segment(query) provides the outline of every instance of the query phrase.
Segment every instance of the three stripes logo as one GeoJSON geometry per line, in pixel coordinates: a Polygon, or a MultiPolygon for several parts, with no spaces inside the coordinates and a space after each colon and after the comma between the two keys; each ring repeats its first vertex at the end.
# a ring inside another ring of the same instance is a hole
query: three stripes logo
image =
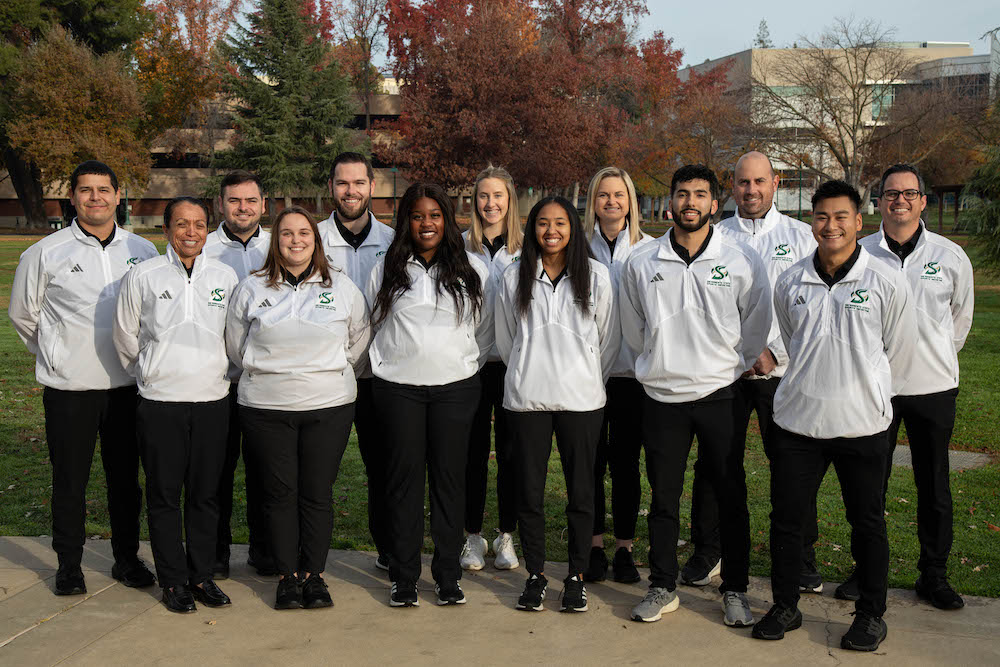
{"type": "Polygon", "coordinates": [[[652,278],[651,283],[660,282],[664,281],[664,279],[660,273],[656,273],[656,275],[652,278]]]}
{"type": "Polygon", "coordinates": [[[169,290],[164,290],[158,298],[161,299],[165,299],[170,300],[172,299],[172,295],[170,294],[169,290]]]}
{"type": "Polygon", "coordinates": [[[71,272],[83,272],[83,268],[78,264],[76,264],[72,267],[71,272]]]}
{"type": "Polygon", "coordinates": [[[272,306],[271,302],[267,299],[265,298],[258,306],[258,308],[263,308],[272,306]]]}
{"type": "Polygon", "coordinates": [[[806,302],[803,296],[802,295],[798,295],[795,299],[793,303],[794,306],[804,305],[806,302]]]}

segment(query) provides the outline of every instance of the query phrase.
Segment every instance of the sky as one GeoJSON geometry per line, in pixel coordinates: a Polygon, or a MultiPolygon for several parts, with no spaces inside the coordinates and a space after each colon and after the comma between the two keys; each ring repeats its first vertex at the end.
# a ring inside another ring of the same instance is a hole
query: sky
{"type": "Polygon", "coordinates": [[[647,37],[657,30],[674,39],[674,46],[684,51],[684,66],[691,65],[749,48],[756,36],[761,19],[766,20],[772,41],[777,47],[790,46],[804,35],[815,39],[837,17],[869,18],[896,28],[895,41],[969,42],[975,54],[989,53],[989,43],[980,37],[987,31],[1000,26],[1000,4],[994,0],[913,0],[889,2],[845,0],[836,3],[786,2],[757,3],[733,0],[716,0],[710,3],[672,0],[646,0],[650,15],[642,19],[638,37],[647,37]]]}

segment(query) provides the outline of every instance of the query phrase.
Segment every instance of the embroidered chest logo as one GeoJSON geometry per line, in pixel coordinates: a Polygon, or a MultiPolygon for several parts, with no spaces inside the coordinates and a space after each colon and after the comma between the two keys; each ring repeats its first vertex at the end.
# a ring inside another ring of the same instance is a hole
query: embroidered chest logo
{"type": "Polygon", "coordinates": [[[943,277],[941,274],[943,269],[938,261],[931,261],[924,264],[922,273],[919,278],[922,280],[927,280],[935,282],[943,282],[943,277]]]}
{"type": "Polygon", "coordinates": [[[226,294],[224,288],[217,288],[212,290],[210,299],[208,303],[209,306],[226,309],[225,300],[226,294]]]}
{"type": "Polygon", "coordinates": [[[793,306],[805,305],[806,301],[802,295],[798,295],[795,299],[793,303],[793,306]]]}
{"type": "Polygon", "coordinates": [[[172,300],[172,296],[168,290],[166,290],[160,295],[159,295],[158,299],[161,299],[172,300]]]}
{"type": "Polygon", "coordinates": [[[126,262],[127,265],[134,265],[140,262],[138,257],[130,257],[126,262]]]}
{"type": "Polygon", "coordinates": [[[332,292],[323,292],[319,294],[318,301],[315,306],[318,309],[322,309],[336,311],[336,308],[334,304],[334,296],[332,292]]]}
{"type": "Polygon", "coordinates": [[[775,246],[772,258],[773,261],[778,261],[792,263],[794,259],[790,245],[786,243],[782,243],[775,246]]]}
{"type": "Polygon", "coordinates": [[[726,265],[717,265],[711,268],[709,277],[706,282],[707,285],[712,286],[718,286],[727,287],[731,286],[731,281],[726,265]]]}
{"type": "Polygon", "coordinates": [[[375,257],[377,258],[381,256],[386,254],[386,252],[385,250],[381,250],[381,251],[376,252],[375,257]]]}
{"type": "Polygon", "coordinates": [[[271,307],[272,303],[268,300],[270,299],[265,298],[258,306],[258,308],[262,308],[271,307]]]}
{"type": "Polygon", "coordinates": [[[849,300],[845,305],[845,310],[854,310],[864,312],[869,312],[871,308],[867,304],[869,301],[869,289],[857,289],[852,292],[849,300]]]}
{"type": "Polygon", "coordinates": [[[83,268],[78,264],[76,264],[72,267],[70,272],[83,272],[83,268]]]}

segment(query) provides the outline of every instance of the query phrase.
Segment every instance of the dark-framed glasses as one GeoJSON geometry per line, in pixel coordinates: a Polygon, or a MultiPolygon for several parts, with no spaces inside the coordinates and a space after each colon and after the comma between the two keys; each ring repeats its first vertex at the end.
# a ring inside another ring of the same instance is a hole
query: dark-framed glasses
{"type": "Polygon", "coordinates": [[[905,190],[887,190],[882,193],[882,197],[889,201],[894,201],[901,195],[908,201],[913,201],[924,194],[920,190],[914,189],[909,189],[905,190]]]}

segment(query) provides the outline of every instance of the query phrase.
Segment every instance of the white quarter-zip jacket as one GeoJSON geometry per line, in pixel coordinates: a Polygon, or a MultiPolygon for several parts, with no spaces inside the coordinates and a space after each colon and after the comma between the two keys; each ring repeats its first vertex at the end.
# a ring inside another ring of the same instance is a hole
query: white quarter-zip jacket
{"type": "MultiPolygon", "coordinates": [[[[620,287],[621,276],[626,262],[633,252],[645,244],[654,240],[652,237],[640,231],[640,237],[633,246],[630,242],[629,230],[627,226],[620,231],[614,246],[613,255],[601,232],[599,222],[596,222],[590,244],[591,249],[596,259],[608,269],[616,295],[620,287]]],[[[634,366],[637,355],[636,351],[623,340],[619,352],[609,376],[635,378],[634,366]]]]}
{"type": "Polygon", "coordinates": [[[270,247],[270,233],[261,228],[258,235],[250,239],[246,246],[239,242],[229,238],[223,228],[224,222],[215,231],[208,235],[203,251],[205,257],[219,261],[233,269],[240,281],[244,280],[250,273],[262,268],[270,247]]]}
{"type": "MultiPolygon", "coordinates": [[[[817,245],[809,225],[781,213],[773,204],[761,220],[745,219],[737,214],[718,223],[715,229],[724,236],[746,244],[755,250],[763,261],[772,289],[779,276],[796,262],[813,254],[817,245]]],[[[776,320],[772,319],[772,324],[768,338],[767,347],[775,357],[776,365],[772,372],[764,376],[752,375],[749,379],[763,379],[783,376],[787,368],[788,358],[776,320]]]]}
{"type": "Polygon", "coordinates": [[[905,385],[905,373],[911,367],[917,332],[912,300],[904,277],[885,263],[874,259],[863,247],[855,264],[841,281],[829,288],[816,271],[813,257],[804,258],[781,276],[775,286],[775,312],[789,357],[788,370],[778,386],[774,400],[774,421],[785,430],[815,439],[868,437],[886,430],[892,419],[891,397],[895,394],[894,384],[905,385]]]}
{"type": "MultiPolygon", "coordinates": [[[[457,320],[454,299],[448,292],[437,290],[436,280],[439,270],[438,263],[427,269],[412,256],[405,266],[411,282],[410,289],[397,296],[388,314],[374,333],[369,355],[373,375],[393,383],[420,386],[440,386],[469,378],[478,372],[494,342],[493,312],[494,286],[485,263],[473,254],[467,253],[470,262],[480,279],[483,292],[483,307],[476,313],[466,298],[461,319],[457,320]]],[[[372,310],[383,279],[384,258],[380,258],[367,283],[365,294],[372,310]]]]}
{"type": "Polygon", "coordinates": [[[190,277],[171,246],[166,254],[138,265],[124,279],[115,312],[112,336],[121,362],[136,379],[140,395],[149,400],[165,402],[208,402],[222,399],[228,395],[230,384],[227,375],[229,364],[224,341],[227,305],[238,282],[236,274],[229,266],[200,254],[195,259],[190,277]]]}
{"type": "Polygon", "coordinates": [[[903,261],[888,248],[883,228],[861,240],[861,244],[872,256],[884,261],[903,274],[909,285],[915,309],[918,333],[912,367],[908,369],[905,385],[898,390],[900,395],[923,395],[950,390],[959,385],[958,352],[962,349],[972,325],[974,306],[973,266],[960,246],[938,234],[929,231],[921,220],[922,231],[911,254],[903,261]]]}
{"type": "Polygon", "coordinates": [[[577,301],[568,271],[554,286],[539,262],[532,288],[532,299],[528,313],[521,315],[517,302],[520,265],[513,265],[504,272],[497,297],[496,328],[497,345],[501,357],[508,367],[504,383],[504,408],[513,411],[569,411],[580,412],[598,410],[606,404],[605,382],[618,355],[621,336],[613,285],[607,267],[590,258],[590,289],[588,314],[583,314],[577,301]]]}
{"type": "Polygon", "coordinates": [[[689,265],[672,250],[670,232],[634,251],[626,264],[619,293],[623,335],[628,344],[640,351],[635,364],[635,374],[649,397],[664,403],[683,403],[698,400],[734,383],[756,360],[765,347],[772,317],[771,290],[763,263],[751,248],[714,232],[704,251],[689,265]]]}
{"type": "Polygon", "coordinates": [[[134,380],[121,365],[112,340],[111,332],[115,306],[122,279],[133,265],[156,256],[158,252],[150,241],[120,228],[115,228],[113,240],[104,249],[97,239],[85,234],[75,219],[70,226],[46,236],[23,252],[15,272],[8,311],[10,319],[18,335],[36,358],[35,374],[39,384],[59,390],[79,391],[107,389],[134,384],[134,380]]]}
{"type": "MultiPolygon", "coordinates": [[[[494,287],[494,302],[490,307],[495,309],[495,299],[501,287],[502,276],[507,267],[520,259],[521,251],[519,250],[514,253],[510,253],[506,245],[492,257],[486,252],[469,252],[482,260],[489,267],[490,279],[494,287]]],[[[486,357],[488,362],[502,361],[495,343],[486,357]]],[[[463,241],[467,242],[470,231],[466,230],[462,235],[463,241]]]]}
{"type": "Polygon", "coordinates": [[[295,286],[285,281],[268,288],[265,276],[254,275],[240,283],[232,298],[227,317],[226,342],[229,355],[242,371],[238,389],[238,404],[254,408],[293,411],[316,410],[345,405],[356,401],[357,389],[354,367],[365,354],[370,340],[370,325],[365,298],[345,273],[332,269],[330,286],[324,287],[318,273],[295,286]]]}

